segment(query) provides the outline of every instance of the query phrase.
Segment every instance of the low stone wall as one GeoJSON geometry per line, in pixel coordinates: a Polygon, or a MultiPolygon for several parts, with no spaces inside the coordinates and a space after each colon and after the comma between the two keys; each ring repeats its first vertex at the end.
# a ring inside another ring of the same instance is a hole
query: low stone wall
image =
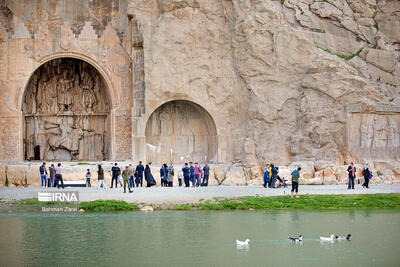
{"type": "MultiPolygon", "coordinates": [[[[311,184],[315,185],[330,184],[346,184],[348,181],[347,165],[338,166],[327,162],[295,162],[288,166],[279,166],[279,176],[288,179],[290,185],[290,172],[299,166],[302,167],[300,184],[311,184]]],[[[229,165],[217,164],[219,165],[210,165],[210,173],[209,186],[222,185],[255,185],[263,183],[263,167],[257,166],[243,166],[239,164],[229,165]]],[[[41,187],[41,181],[39,171],[40,162],[29,163],[28,162],[19,163],[4,165],[0,165],[0,186],[4,186],[7,177],[10,186],[21,186],[25,185],[33,187],[41,187]]],[[[368,165],[373,174],[372,184],[385,184],[400,183],[400,163],[396,162],[370,162],[368,165]]],[[[86,170],[90,169],[92,176],[91,182],[92,186],[97,186],[98,182],[97,175],[97,163],[88,163],[67,162],[63,163],[64,170],[63,177],[64,181],[85,181],[86,170]]],[[[115,162],[102,162],[105,173],[105,184],[110,187],[111,179],[111,168],[115,162]]],[[[158,186],[160,186],[160,166],[155,165],[150,167],[158,186]]],[[[356,184],[360,179],[360,184],[364,182],[362,174],[363,164],[356,164],[357,172],[356,184]]],[[[184,166],[178,165],[175,167],[174,186],[178,186],[178,171],[184,166]]],[[[130,163],[125,162],[119,162],[118,166],[122,169],[130,163]]]]}

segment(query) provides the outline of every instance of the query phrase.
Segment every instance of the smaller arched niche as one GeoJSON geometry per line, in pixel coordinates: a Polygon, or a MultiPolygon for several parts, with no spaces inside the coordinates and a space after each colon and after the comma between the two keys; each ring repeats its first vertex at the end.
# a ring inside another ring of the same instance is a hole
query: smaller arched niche
{"type": "Polygon", "coordinates": [[[24,133],[24,141],[25,159],[34,160],[101,160],[109,158],[110,132],[110,106],[106,86],[99,72],[90,64],[82,60],[71,58],[57,58],[49,61],[40,66],[33,74],[26,88],[22,108],[25,122],[24,133]]]}
{"type": "Polygon", "coordinates": [[[180,100],[165,103],[152,113],[146,125],[146,156],[148,162],[163,163],[182,163],[191,161],[202,163],[208,162],[212,160],[215,161],[217,148],[216,136],[217,136],[215,124],[210,114],[202,107],[192,102],[180,100]]]}

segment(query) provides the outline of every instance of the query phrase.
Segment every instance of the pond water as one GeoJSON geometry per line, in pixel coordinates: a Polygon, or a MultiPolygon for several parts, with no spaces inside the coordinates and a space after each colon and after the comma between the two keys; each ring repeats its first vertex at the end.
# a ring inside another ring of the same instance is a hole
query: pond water
{"type": "Polygon", "coordinates": [[[322,211],[192,211],[173,212],[90,214],[14,214],[0,215],[0,266],[30,265],[41,266],[69,265],[92,266],[284,266],[400,266],[400,210],[370,210],[322,211]],[[332,233],[339,235],[352,234],[353,240],[329,243],[321,243],[318,236],[328,236],[332,233]],[[250,238],[249,249],[238,250],[235,244],[236,239],[244,240],[250,238]],[[300,244],[291,243],[287,237],[303,234],[305,240],[300,244]]]}

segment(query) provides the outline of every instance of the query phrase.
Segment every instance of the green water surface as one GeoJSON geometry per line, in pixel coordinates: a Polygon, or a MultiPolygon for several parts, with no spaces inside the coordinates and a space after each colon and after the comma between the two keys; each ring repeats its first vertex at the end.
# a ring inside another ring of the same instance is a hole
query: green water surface
{"type": "Polygon", "coordinates": [[[138,212],[103,214],[50,214],[46,213],[26,214],[0,214],[0,266],[19,266],[23,265],[44,266],[224,266],[400,266],[400,210],[380,210],[367,210],[317,211],[190,211],[142,213],[138,212]],[[319,236],[328,236],[332,233],[339,235],[352,234],[353,240],[332,243],[320,242],[319,236]],[[235,239],[243,240],[247,238],[251,239],[249,249],[237,249],[235,239]],[[305,240],[300,244],[293,244],[287,237],[303,234],[305,240]]]}

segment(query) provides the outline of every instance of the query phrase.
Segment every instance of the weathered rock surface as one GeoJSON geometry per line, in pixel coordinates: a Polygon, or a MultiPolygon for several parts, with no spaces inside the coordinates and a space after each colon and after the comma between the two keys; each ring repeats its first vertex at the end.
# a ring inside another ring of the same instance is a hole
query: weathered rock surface
{"type": "MultiPolygon", "coordinates": [[[[346,165],[353,161],[361,165],[367,161],[376,174],[372,183],[391,183],[400,179],[400,3],[394,0],[329,0],[325,1],[297,0],[276,1],[262,0],[172,0],[148,1],[138,0],[116,1],[60,1],[53,5],[40,5],[37,1],[0,1],[0,160],[19,164],[14,168],[10,166],[10,177],[17,179],[24,174],[20,167],[27,153],[24,143],[26,127],[22,104],[27,85],[31,76],[39,66],[51,59],[64,56],[86,60],[98,70],[103,79],[109,102],[109,110],[97,115],[106,117],[106,124],[100,129],[109,150],[100,152],[106,160],[186,161],[190,160],[216,162],[210,184],[255,184],[261,182],[265,163],[277,163],[286,177],[297,166],[302,166],[302,183],[323,184],[345,183],[347,179],[346,165]],[[185,113],[175,104],[180,101],[192,107],[185,113]],[[38,11],[31,14],[28,9],[38,11]],[[391,162],[384,166],[380,162],[391,162]]],[[[71,145],[71,136],[57,142],[57,147],[71,145]]],[[[43,140],[50,134],[59,135],[47,127],[43,140]]],[[[51,117],[71,116],[53,111],[51,117]]],[[[69,126],[78,130],[78,121],[69,126]]],[[[80,78],[76,85],[86,85],[80,78]]],[[[79,150],[69,149],[71,155],[79,150]]],[[[34,144],[42,141],[31,139],[34,144]]],[[[71,177],[80,176],[71,172],[71,177]]]]}

